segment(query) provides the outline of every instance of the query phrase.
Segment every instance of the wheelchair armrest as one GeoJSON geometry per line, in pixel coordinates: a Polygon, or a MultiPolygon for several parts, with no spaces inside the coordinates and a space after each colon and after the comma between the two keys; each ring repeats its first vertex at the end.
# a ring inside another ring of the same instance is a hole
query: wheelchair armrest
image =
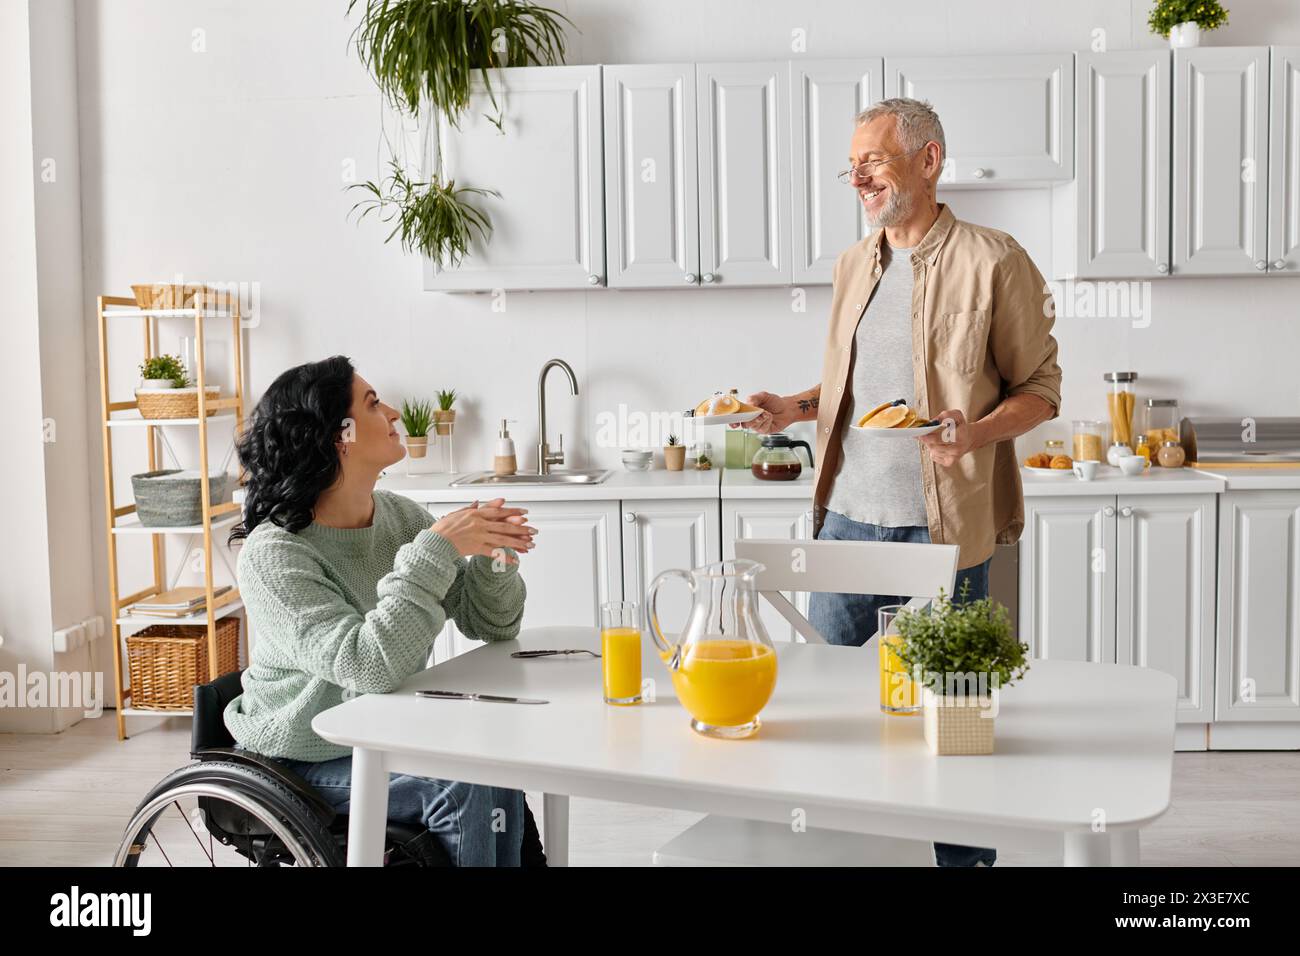
{"type": "Polygon", "coordinates": [[[317,811],[323,824],[328,826],[337,815],[337,810],[327,802],[319,792],[300,776],[283,764],[269,757],[247,750],[231,747],[214,747],[195,752],[192,756],[202,762],[221,760],[238,763],[258,768],[280,780],[317,811]]]}

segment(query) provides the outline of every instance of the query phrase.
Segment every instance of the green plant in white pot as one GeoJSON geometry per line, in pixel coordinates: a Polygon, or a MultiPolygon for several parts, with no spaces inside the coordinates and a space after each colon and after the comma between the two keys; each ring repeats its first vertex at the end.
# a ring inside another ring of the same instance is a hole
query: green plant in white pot
{"type": "Polygon", "coordinates": [[[406,435],[405,442],[409,457],[413,459],[426,457],[429,429],[433,419],[432,405],[427,401],[409,401],[404,399],[401,412],[401,418],[406,435]]]}
{"type": "Polygon", "coordinates": [[[147,358],[139,367],[142,388],[180,389],[188,387],[192,384],[179,357],[171,355],[161,355],[147,358]]]}
{"type": "Polygon", "coordinates": [[[1157,0],[1149,16],[1148,25],[1153,33],[1169,39],[1172,48],[1186,48],[1199,46],[1201,33],[1214,30],[1228,23],[1228,11],[1216,0],[1157,0]]]}
{"type": "Polygon", "coordinates": [[[1008,609],[989,598],[969,601],[969,581],[965,581],[955,604],[942,592],[925,610],[905,609],[896,619],[899,641],[895,649],[899,660],[922,686],[925,738],[935,754],[992,754],[997,691],[1021,678],[1028,669],[1026,662],[1027,646],[1015,639],[1008,609]]]}

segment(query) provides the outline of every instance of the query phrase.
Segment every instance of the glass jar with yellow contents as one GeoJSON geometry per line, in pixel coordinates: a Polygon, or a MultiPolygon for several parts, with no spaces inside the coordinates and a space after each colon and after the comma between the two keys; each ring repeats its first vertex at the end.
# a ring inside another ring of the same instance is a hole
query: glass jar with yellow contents
{"type": "Polygon", "coordinates": [[[1126,446],[1131,450],[1134,446],[1134,437],[1133,432],[1135,405],[1134,384],[1138,377],[1136,372],[1107,372],[1102,376],[1109,387],[1107,395],[1107,403],[1112,433],[1111,440],[1113,444],[1126,446]]]}
{"type": "Polygon", "coordinates": [[[1158,455],[1160,448],[1170,441],[1176,442],[1180,440],[1179,430],[1180,416],[1178,402],[1172,399],[1158,399],[1150,398],[1143,403],[1143,424],[1142,429],[1145,434],[1153,466],[1159,464],[1158,455]]]}
{"type": "Polygon", "coordinates": [[[1106,444],[1106,428],[1100,420],[1074,420],[1073,425],[1073,460],[1078,461],[1100,461],[1104,459],[1106,444]]]}

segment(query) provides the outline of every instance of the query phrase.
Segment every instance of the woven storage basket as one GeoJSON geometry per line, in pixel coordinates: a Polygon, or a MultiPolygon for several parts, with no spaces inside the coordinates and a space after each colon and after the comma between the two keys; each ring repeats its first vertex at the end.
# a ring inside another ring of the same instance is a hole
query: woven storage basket
{"type": "MultiPolygon", "coordinates": [[[[131,479],[137,514],[142,525],[149,527],[194,526],[202,521],[202,497],[201,480],[198,476],[172,479],[166,477],[182,473],[180,469],[165,469],[132,475],[131,479]]],[[[231,477],[223,472],[209,475],[209,497],[211,507],[223,502],[231,477]]]]}
{"type": "Polygon", "coordinates": [[[989,712],[990,700],[977,697],[959,697],[955,700],[937,695],[928,687],[923,689],[924,736],[933,754],[941,755],[981,755],[992,754],[994,749],[994,717],[989,712]]]}
{"type": "MultiPolygon", "coordinates": [[[[137,389],[135,393],[138,408],[142,418],[153,419],[198,418],[198,391],[196,387],[177,389],[137,389]]],[[[206,386],[205,391],[208,403],[220,399],[220,386],[206,386]]],[[[208,408],[207,413],[208,417],[215,413],[216,409],[208,408]]]]}
{"type": "MultiPolygon", "coordinates": [[[[209,683],[207,629],[202,625],[182,625],[160,624],[150,626],[126,637],[131,689],[131,706],[144,709],[189,710],[193,707],[193,686],[209,683]]],[[[239,669],[239,617],[229,616],[216,621],[216,636],[218,651],[218,676],[239,669]]]]}
{"type": "Polygon", "coordinates": [[[159,283],[155,284],[134,284],[130,287],[141,310],[164,310],[190,308],[194,305],[195,293],[207,288],[200,284],[178,284],[159,283]]]}

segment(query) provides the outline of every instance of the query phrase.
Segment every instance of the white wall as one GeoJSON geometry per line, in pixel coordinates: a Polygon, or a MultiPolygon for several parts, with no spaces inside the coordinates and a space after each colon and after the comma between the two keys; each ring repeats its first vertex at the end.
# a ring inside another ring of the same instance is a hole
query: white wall
{"type": "MultiPolygon", "coordinates": [[[[550,429],[563,432],[571,463],[617,463],[615,449],[591,447],[595,416],[624,404],[643,410],[681,409],[715,388],[786,391],[809,387],[818,377],[829,289],[810,289],[807,314],[791,313],[789,289],[511,294],[505,314],[492,313],[488,297],[421,293],[418,263],[382,241],[383,226],[346,221],[355,196],[343,191],[343,164],[354,158],[360,180],[376,176],[380,102],[349,44],[344,1],[81,0],[77,3],[86,315],[89,322],[94,295],[181,272],[188,278],[260,283],[262,322],[246,337],[252,394],[289,365],[343,351],[389,402],[451,386],[465,394],[457,462],[463,468],[489,467],[497,418],[513,418],[522,467],[535,464],[537,370],[552,355],[568,359],[579,375],[582,395],[573,402],[562,383],[550,391],[550,429]]],[[[808,57],[1084,50],[1100,27],[1111,49],[1161,45],[1145,31],[1147,5],[1139,0],[934,0],[921,4],[836,0],[813,4],[784,0],[552,0],[583,32],[572,37],[568,63],[791,58],[791,30],[806,30],[808,57]]],[[[1057,329],[1065,375],[1063,419],[1040,430],[1065,435],[1069,418],[1104,415],[1103,370],[1136,368],[1142,393],[1179,397],[1187,414],[1296,414],[1292,357],[1300,351],[1299,282],[1265,278],[1156,282],[1151,326],[1063,319],[1057,329]]],[[[996,204],[991,197],[965,193],[951,197],[958,216],[1012,229],[1048,273],[1049,207],[1045,193],[996,204]]],[[[1208,39],[1216,45],[1300,43],[1300,6],[1289,0],[1236,0],[1230,25],[1208,39]]],[[[114,396],[126,397],[134,378],[134,362],[118,367],[114,396]]],[[[96,542],[98,593],[103,594],[102,542],[96,542]]],[[[174,348],[182,327],[165,330],[163,347],[174,348]]],[[[122,349],[135,345],[137,331],[120,330],[122,349]]]]}

